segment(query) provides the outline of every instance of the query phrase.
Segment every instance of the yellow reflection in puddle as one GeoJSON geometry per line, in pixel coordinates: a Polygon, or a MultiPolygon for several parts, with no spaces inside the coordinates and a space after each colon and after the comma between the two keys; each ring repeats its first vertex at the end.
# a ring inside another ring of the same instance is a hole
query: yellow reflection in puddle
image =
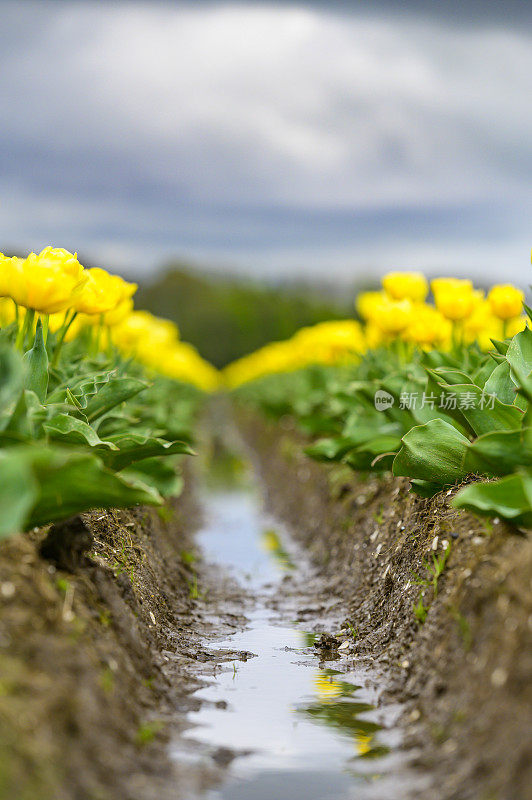
{"type": "Polygon", "coordinates": [[[343,695],[343,690],[341,684],[334,677],[323,670],[321,670],[313,677],[313,683],[317,694],[320,700],[324,702],[329,702],[335,700],[343,695]]]}
{"type": "Polygon", "coordinates": [[[355,745],[357,752],[359,756],[364,756],[368,754],[372,749],[372,742],[375,734],[369,734],[357,733],[355,736],[355,745]]]}
{"type": "Polygon", "coordinates": [[[275,530],[271,529],[263,530],[261,537],[261,544],[264,550],[274,558],[283,571],[294,570],[294,565],[290,558],[289,554],[283,548],[281,540],[275,530]]]}
{"type": "Polygon", "coordinates": [[[388,752],[387,748],[375,742],[375,734],[383,727],[376,723],[362,718],[359,716],[373,710],[374,706],[362,701],[358,701],[355,697],[357,691],[360,687],[341,679],[343,674],[329,668],[316,673],[313,679],[313,685],[317,697],[315,701],[298,709],[299,713],[303,713],[314,721],[324,724],[351,738],[358,757],[365,758],[372,758],[384,755],[388,752]]]}

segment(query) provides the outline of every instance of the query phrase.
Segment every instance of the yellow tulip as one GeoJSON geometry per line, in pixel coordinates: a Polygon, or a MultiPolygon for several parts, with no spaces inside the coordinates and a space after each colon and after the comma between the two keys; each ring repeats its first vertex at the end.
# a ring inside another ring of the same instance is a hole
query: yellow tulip
{"type": "Polygon", "coordinates": [[[361,293],[357,298],[356,307],[358,312],[369,324],[373,333],[370,346],[375,347],[379,338],[375,331],[380,330],[382,339],[382,334],[396,336],[408,326],[413,305],[409,299],[397,300],[392,299],[388,293],[379,291],[361,293]]]}
{"type": "Polygon", "coordinates": [[[488,300],[493,314],[500,320],[505,321],[519,316],[523,310],[524,294],[521,290],[509,284],[493,286],[488,295],[488,300]]]}
{"type": "Polygon", "coordinates": [[[194,385],[205,391],[215,391],[220,385],[220,376],[217,370],[200,356],[193,346],[179,340],[179,329],[172,321],[159,318],[146,311],[133,311],[122,319],[118,319],[115,325],[113,315],[120,313],[124,310],[122,304],[103,318],[114,327],[109,332],[115,345],[126,355],[132,355],[150,370],[180,381],[194,385]]]}
{"type": "Polygon", "coordinates": [[[13,302],[10,298],[4,297],[0,297],[0,328],[8,325],[15,321],[16,317],[15,311],[15,307],[13,302]]]}
{"type": "Polygon", "coordinates": [[[476,334],[490,328],[500,329],[500,322],[493,315],[490,303],[486,300],[484,300],[476,306],[468,319],[464,322],[464,331],[470,334],[474,339],[476,334]]]}
{"type": "Polygon", "coordinates": [[[215,391],[220,386],[220,377],[218,371],[201,357],[192,345],[177,340],[173,346],[159,350],[153,362],[152,367],[162,374],[185,383],[190,383],[207,392],[215,391]]]}
{"type": "Polygon", "coordinates": [[[382,280],[383,287],[388,296],[394,300],[402,300],[407,299],[417,303],[424,301],[428,293],[428,283],[424,275],[419,272],[407,272],[393,271],[385,275],[382,280]]]}
{"type": "Polygon", "coordinates": [[[119,303],[115,308],[105,313],[103,320],[106,326],[112,327],[120,323],[128,317],[133,310],[133,300],[130,298],[126,298],[119,303]]]}
{"type": "Polygon", "coordinates": [[[64,325],[65,321],[65,311],[50,314],[49,319],[49,330],[55,333],[64,325]]]}
{"type": "Polygon", "coordinates": [[[507,324],[506,335],[509,338],[511,338],[526,328],[530,326],[529,320],[527,316],[524,315],[510,319],[507,324]]]}
{"type": "Polygon", "coordinates": [[[77,255],[60,248],[47,247],[39,254],[32,253],[25,259],[10,259],[8,264],[4,261],[2,266],[7,268],[7,293],[18,305],[45,314],[55,313],[71,307],[87,280],[84,269],[77,259],[77,255]]]}
{"type": "Polygon", "coordinates": [[[21,260],[16,257],[10,257],[6,256],[2,253],[0,253],[0,297],[9,297],[10,293],[10,281],[11,269],[14,263],[21,260]]]}
{"type": "Polygon", "coordinates": [[[353,363],[368,347],[361,325],[354,320],[333,320],[300,329],[291,339],[271,343],[250,354],[239,359],[226,367],[223,374],[227,385],[233,388],[265,375],[294,371],[312,364],[332,364],[353,363]]]}
{"type": "Polygon", "coordinates": [[[301,352],[317,362],[324,361],[330,363],[343,357],[363,352],[366,348],[362,329],[359,323],[354,320],[335,320],[320,323],[299,330],[291,339],[295,350],[300,348],[301,352]]]}
{"type": "Polygon", "coordinates": [[[448,319],[454,322],[462,321],[468,318],[483,299],[483,293],[473,288],[471,280],[448,278],[438,278],[430,282],[435,301],[436,308],[448,319]]]}
{"type": "Polygon", "coordinates": [[[477,342],[483,350],[488,350],[492,348],[491,338],[500,339],[503,333],[501,321],[494,316],[489,302],[484,300],[474,308],[471,315],[465,320],[463,328],[464,342],[477,342]]]}
{"type": "Polygon", "coordinates": [[[381,291],[369,291],[367,292],[363,292],[358,295],[355,302],[356,309],[361,318],[367,321],[368,320],[374,320],[378,312],[379,306],[385,296],[385,294],[381,291]]]}
{"type": "Polygon", "coordinates": [[[451,323],[443,316],[443,314],[432,306],[425,304],[418,304],[415,308],[408,326],[404,333],[404,338],[422,347],[431,347],[446,344],[450,339],[452,331],[451,323]]]}
{"type": "Polygon", "coordinates": [[[412,319],[413,305],[408,299],[400,300],[392,300],[386,295],[381,301],[374,321],[384,334],[394,337],[400,335],[408,326],[412,319]]]}
{"type": "Polygon", "coordinates": [[[121,322],[114,327],[113,336],[115,342],[125,351],[132,354],[142,351],[149,354],[150,349],[171,345],[178,340],[179,332],[177,326],[171,321],[158,318],[146,311],[134,311],[121,322]]]}
{"type": "Polygon", "coordinates": [[[376,349],[385,343],[385,336],[383,332],[374,321],[370,321],[366,326],[365,331],[365,337],[368,349],[376,349]]]}
{"type": "Polygon", "coordinates": [[[113,310],[124,300],[130,297],[136,290],[136,284],[129,284],[120,277],[109,273],[103,269],[97,267],[86,270],[88,279],[82,291],[76,299],[74,306],[77,312],[92,315],[99,315],[113,310]]]}

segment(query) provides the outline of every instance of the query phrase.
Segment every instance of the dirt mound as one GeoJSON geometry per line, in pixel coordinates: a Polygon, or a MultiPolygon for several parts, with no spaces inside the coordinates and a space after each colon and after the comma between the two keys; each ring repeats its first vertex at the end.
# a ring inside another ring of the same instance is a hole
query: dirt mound
{"type": "Polygon", "coordinates": [[[175,652],[189,643],[190,636],[181,619],[193,620],[189,586],[192,576],[186,558],[191,521],[198,517],[186,495],[172,508],[158,512],[142,509],[84,514],[57,528],[14,537],[0,544],[0,797],[12,800],[68,800],[75,798],[150,800],[176,796],[169,788],[177,776],[165,753],[165,714],[174,715],[180,692],[190,691],[190,680],[170,689],[165,652],[175,652]]]}

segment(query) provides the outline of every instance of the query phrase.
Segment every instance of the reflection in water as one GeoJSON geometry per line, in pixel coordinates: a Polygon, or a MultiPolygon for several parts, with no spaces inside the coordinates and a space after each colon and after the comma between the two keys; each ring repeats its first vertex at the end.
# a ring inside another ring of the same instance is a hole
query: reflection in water
{"type": "Polygon", "coordinates": [[[332,670],[320,670],[315,677],[313,681],[318,697],[322,702],[330,702],[342,696],[343,690],[338,680],[336,680],[334,676],[339,673],[332,670]]]}
{"type": "Polygon", "coordinates": [[[261,538],[261,543],[264,550],[275,560],[282,571],[290,571],[296,568],[295,566],[286,550],[283,547],[279,536],[274,529],[268,529],[263,531],[261,538]]]}
{"type": "MultiPolygon", "coordinates": [[[[356,740],[355,742],[357,751],[359,756],[365,756],[375,751],[375,748],[372,747],[372,742],[375,734],[369,734],[357,733],[356,736],[356,740]]],[[[379,748],[382,753],[383,748],[379,748]]]]}
{"type": "MultiPolygon", "coordinates": [[[[248,611],[248,627],[216,643],[220,649],[253,652],[257,657],[217,670],[199,696],[204,702],[191,718],[194,727],[185,735],[197,743],[215,748],[224,747],[236,753],[251,753],[233,761],[227,783],[207,793],[210,800],[349,800],[362,797],[360,785],[374,778],[373,766],[365,765],[366,758],[384,754],[387,750],[377,738],[389,736],[374,720],[374,689],[359,687],[360,675],[342,674],[332,669],[316,671],[316,634],[303,631],[295,626],[285,627],[269,605],[270,598],[279,596],[280,580],[298,561],[298,556],[290,555],[282,540],[282,526],[262,512],[252,492],[234,489],[226,492],[211,492],[205,499],[207,521],[199,536],[200,545],[217,566],[224,565],[256,598],[256,605],[248,611]],[[352,763],[354,757],[357,763],[356,772],[352,763]]],[[[337,653],[330,651],[329,659],[338,658],[337,653]]]]}
{"type": "Polygon", "coordinates": [[[386,754],[390,749],[373,743],[376,732],[383,728],[377,723],[363,719],[359,715],[372,711],[375,706],[366,702],[357,701],[354,696],[361,687],[342,680],[337,676],[342,674],[334,670],[321,670],[313,679],[319,701],[300,706],[297,710],[315,721],[323,723],[353,739],[358,756],[370,758],[386,754]]]}

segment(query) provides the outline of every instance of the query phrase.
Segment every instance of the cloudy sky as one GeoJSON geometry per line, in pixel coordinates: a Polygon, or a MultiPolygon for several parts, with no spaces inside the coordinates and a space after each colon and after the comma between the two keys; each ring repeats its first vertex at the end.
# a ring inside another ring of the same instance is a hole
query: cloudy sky
{"type": "Polygon", "coordinates": [[[342,278],[405,267],[530,281],[530,248],[532,244],[532,3],[482,0],[339,2],[88,2],[64,0],[0,0],[0,246],[37,249],[49,243],[66,246],[105,266],[146,275],[169,256],[192,258],[202,263],[270,277],[310,275],[342,278]]]}

